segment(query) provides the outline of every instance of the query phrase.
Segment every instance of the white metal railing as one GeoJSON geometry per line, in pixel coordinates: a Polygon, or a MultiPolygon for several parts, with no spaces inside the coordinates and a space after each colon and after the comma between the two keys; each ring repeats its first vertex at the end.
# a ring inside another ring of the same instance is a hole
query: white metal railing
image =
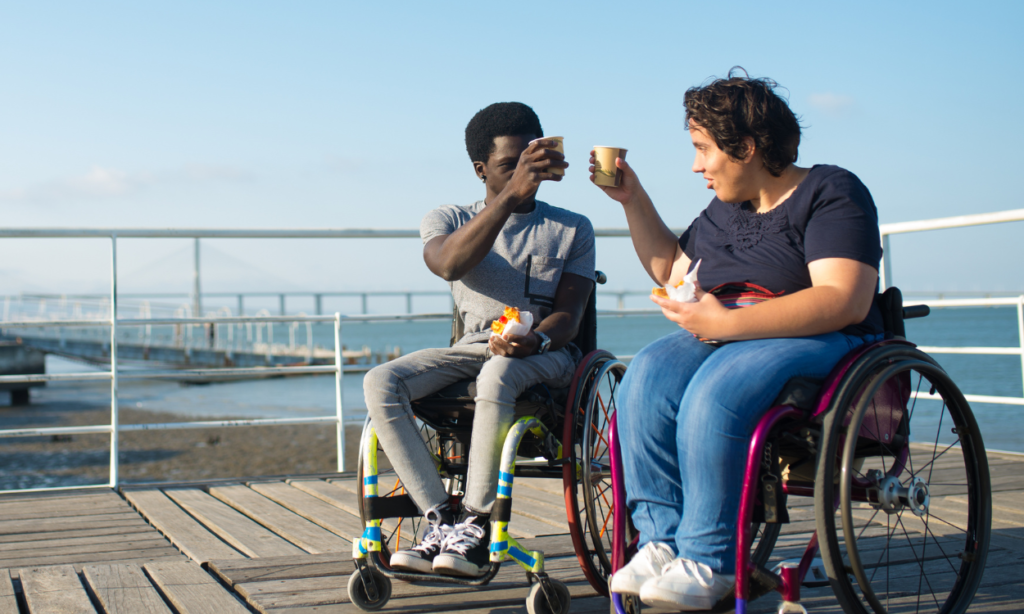
{"type": "MultiPolygon", "coordinates": [[[[331,316],[255,316],[118,319],[117,238],[192,238],[196,240],[195,299],[199,301],[198,240],[202,238],[262,238],[273,239],[314,238],[420,238],[417,230],[330,229],[248,230],[212,229],[32,228],[0,229],[0,238],[110,238],[111,252],[111,278],[108,320],[65,319],[0,322],[0,330],[46,326],[61,327],[110,327],[110,369],[106,372],[36,375],[0,376],[0,383],[27,383],[43,381],[66,381],[111,380],[111,422],[104,425],[0,430],[0,437],[13,437],[83,433],[109,433],[111,438],[109,483],[89,487],[118,487],[119,433],[123,431],[247,426],[277,424],[336,424],[338,471],[345,471],[345,449],[343,395],[343,374],[347,371],[362,371],[366,368],[345,369],[341,354],[342,322],[451,318],[450,313],[343,316],[339,312],[331,316]],[[214,369],[127,371],[119,369],[117,354],[118,326],[134,326],[251,323],[255,322],[317,322],[334,324],[334,364],[323,366],[265,367],[214,369]],[[230,375],[236,377],[261,377],[274,374],[308,374],[332,372],[335,376],[335,415],[299,418],[204,421],[155,424],[121,425],[119,420],[118,383],[120,379],[178,377],[208,379],[230,375]]],[[[998,213],[881,225],[881,236],[884,254],[889,254],[889,236],[893,234],[1017,221],[1024,221],[1024,209],[998,213]]],[[[934,353],[993,354],[1020,354],[1024,379],[1024,296],[1010,299],[975,299],[922,301],[935,308],[973,306],[1016,305],[1021,348],[960,348],[926,347],[921,349],[934,353]]],[[[1024,399],[968,395],[968,401],[1024,405],[1024,399]]],[[[883,288],[892,285],[891,258],[883,258],[880,274],[883,288]]],[[[625,315],[659,313],[649,309],[600,310],[599,315],[625,315]]],[[[629,237],[629,229],[594,229],[597,237],[629,237]]],[[[18,490],[58,490],[82,486],[18,490]]],[[[201,313],[196,302],[195,314],[201,313]]]]}

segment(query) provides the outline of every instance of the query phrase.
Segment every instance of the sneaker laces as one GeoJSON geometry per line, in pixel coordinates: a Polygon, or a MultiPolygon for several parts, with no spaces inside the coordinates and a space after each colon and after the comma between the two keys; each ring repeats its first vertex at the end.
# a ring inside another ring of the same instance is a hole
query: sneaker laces
{"type": "Polygon", "coordinates": [[[429,529],[425,534],[421,542],[417,545],[412,547],[411,550],[428,554],[433,550],[441,548],[444,541],[448,534],[453,528],[449,525],[442,524],[441,518],[436,507],[429,509],[425,515],[429,524],[429,529]]]}
{"type": "Polygon", "coordinates": [[[664,575],[679,567],[684,577],[693,578],[703,589],[711,589],[714,583],[714,573],[708,565],[687,559],[676,558],[664,566],[662,571],[664,575]]]}
{"type": "Polygon", "coordinates": [[[476,518],[476,516],[470,516],[463,522],[455,525],[444,540],[441,548],[446,551],[451,550],[459,554],[464,556],[469,549],[478,546],[485,533],[484,528],[472,523],[476,518]]]}

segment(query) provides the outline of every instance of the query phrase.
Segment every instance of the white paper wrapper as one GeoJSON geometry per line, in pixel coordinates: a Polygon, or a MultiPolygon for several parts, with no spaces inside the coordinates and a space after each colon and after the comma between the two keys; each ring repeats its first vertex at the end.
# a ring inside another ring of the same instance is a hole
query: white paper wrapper
{"type": "MultiPolygon", "coordinates": [[[[522,336],[527,334],[532,330],[533,320],[533,314],[528,311],[520,311],[519,315],[521,323],[510,322],[506,324],[501,336],[507,340],[509,335],[517,335],[522,336]]],[[[496,333],[492,332],[492,336],[496,333]]]]}
{"type": "Polygon", "coordinates": [[[698,260],[692,271],[684,276],[684,283],[677,287],[666,286],[665,290],[670,300],[681,302],[697,302],[696,293],[696,283],[699,266],[701,261],[698,260]]]}

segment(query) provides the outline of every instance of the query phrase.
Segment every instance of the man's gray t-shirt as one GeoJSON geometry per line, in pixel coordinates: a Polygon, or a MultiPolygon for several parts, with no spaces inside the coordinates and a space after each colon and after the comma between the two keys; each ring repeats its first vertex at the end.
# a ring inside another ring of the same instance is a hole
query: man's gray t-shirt
{"type": "MultiPolygon", "coordinates": [[[[506,305],[532,312],[536,324],[551,314],[556,290],[563,272],[594,280],[595,266],[594,232],[591,223],[585,216],[537,201],[533,212],[511,215],[496,239],[491,250],[480,263],[460,279],[449,284],[456,304],[464,321],[465,333],[458,344],[481,342],[489,339],[491,322],[500,317],[506,305]]],[[[467,206],[445,205],[429,212],[422,220],[420,232],[424,245],[436,236],[450,235],[484,209],[484,201],[467,206]]]]}

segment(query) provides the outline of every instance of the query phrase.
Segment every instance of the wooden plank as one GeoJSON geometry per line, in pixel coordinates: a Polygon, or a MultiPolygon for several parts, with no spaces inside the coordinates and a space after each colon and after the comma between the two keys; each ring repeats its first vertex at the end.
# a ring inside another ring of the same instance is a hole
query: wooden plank
{"type": "Polygon", "coordinates": [[[244,554],[251,557],[274,556],[285,556],[303,554],[302,550],[215,498],[197,489],[174,489],[164,491],[171,498],[223,540],[244,554]]]}
{"type": "Polygon", "coordinates": [[[359,518],[359,494],[341,485],[350,483],[354,483],[354,479],[327,482],[323,480],[290,480],[286,483],[326,502],[340,508],[359,518]]]}
{"type": "Polygon", "coordinates": [[[150,583],[138,565],[113,564],[115,565],[91,565],[84,568],[83,575],[106,614],[128,614],[145,613],[156,614],[171,613],[158,592],[150,583]]]}
{"type": "Polygon", "coordinates": [[[145,564],[145,569],[150,577],[180,614],[247,614],[248,610],[238,599],[223,587],[212,577],[194,563],[187,561],[145,564]]]}
{"type": "Polygon", "coordinates": [[[0,503],[37,501],[38,502],[55,501],[63,499],[71,499],[110,496],[118,497],[112,489],[100,488],[98,489],[89,489],[43,492],[8,493],[0,496],[0,503]]]}
{"type": "Polygon", "coordinates": [[[73,567],[69,565],[21,569],[19,571],[22,588],[29,611],[35,613],[84,614],[95,614],[95,610],[73,567]]]}
{"type": "Polygon", "coordinates": [[[291,511],[344,538],[351,542],[362,534],[363,526],[358,517],[349,513],[289,484],[282,482],[270,482],[266,483],[253,483],[249,486],[255,491],[265,496],[291,511]]]}
{"type": "Polygon", "coordinates": [[[126,562],[137,559],[169,558],[184,559],[180,552],[171,546],[167,545],[162,547],[156,548],[133,550],[124,550],[96,553],[59,553],[48,556],[33,556],[14,559],[0,560],[0,567],[33,567],[72,564],[80,564],[126,562]]]}
{"type": "Polygon", "coordinates": [[[69,499],[59,501],[60,505],[55,505],[48,502],[32,502],[0,503],[0,517],[4,520],[15,520],[27,518],[39,518],[74,517],[84,515],[125,512],[130,510],[125,502],[115,496],[111,499],[107,497],[99,498],[84,498],[80,500],[69,499]]]}
{"type": "Polygon", "coordinates": [[[141,517],[123,524],[105,527],[80,529],[64,531],[56,530],[40,533],[0,535],[0,544],[14,544],[28,542],[39,542],[50,540],[124,534],[145,533],[152,531],[152,527],[147,524],[141,517]]]}
{"type": "Polygon", "coordinates": [[[137,513],[127,510],[123,513],[79,516],[72,519],[64,518],[52,518],[37,520],[30,519],[10,520],[0,520],[0,535],[39,533],[104,527],[119,526],[123,523],[128,523],[141,520],[137,513]]]}
{"type": "Polygon", "coordinates": [[[244,485],[211,487],[210,494],[226,503],[310,553],[318,554],[328,552],[351,552],[351,541],[347,541],[285,508],[273,501],[244,485]]]}
{"type": "Polygon", "coordinates": [[[244,556],[224,542],[200,523],[190,516],[159,490],[133,490],[125,493],[128,501],[177,547],[187,556],[201,564],[213,559],[244,559],[244,556]]]}
{"type": "Polygon", "coordinates": [[[19,614],[19,609],[13,584],[10,573],[8,569],[0,569],[0,614],[19,614]]]}
{"type": "Polygon", "coordinates": [[[245,583],[315,577],[348,575],[354,571],[354,563],[349,557],[340,557],[336,554],[326,554],[324,555],[308,555],[297,557],[272,557],[240,560],[209,561],[208,568],[230,586],[245,583]]]}
{"type": "MultiPolygon", "coordinates": [[[[18,558],[29,556],[51,556],[59,554],[97,553],[123,550],[146,549],[165,547],[170,545],[162,536],[155,532],[122,535],[111,535],[98,537],[57,540],[46,540],[38,542],[23,542],[15,544],[16,548],[10,547],[0,547],[0,560],[18,558]]],[[[10,543],[2,546],[11,546],[10,543]]]]}

